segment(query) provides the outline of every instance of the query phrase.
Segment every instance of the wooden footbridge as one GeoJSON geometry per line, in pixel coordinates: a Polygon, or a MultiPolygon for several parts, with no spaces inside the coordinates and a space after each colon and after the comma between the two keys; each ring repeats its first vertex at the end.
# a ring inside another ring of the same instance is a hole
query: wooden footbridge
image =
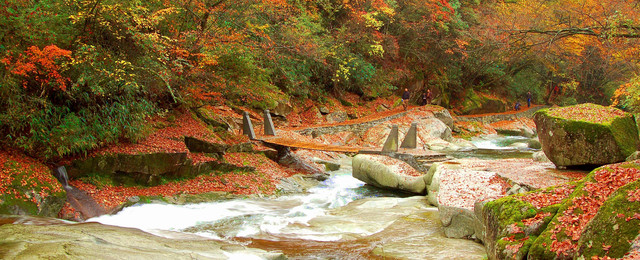
{"type": "Polygon", "coordinates": [[[392,129],[381,150],[373,150],[370,148],[357,147],[334,145],[330,145],[313,142],[305,142],[285,137],[278,137],[273,123],[271,117],[269,110],[264,110],[264,135],[258,138],[255,133],[247,111],[243,116],[243,134],[247,135],[253,140],[262,141],[265,145],[273,147],[279,150],[282,148],[293,148],[333,152],[359,154],[379,154],[400,153],[411,154],[423,160],[430,161],[441,161],[447,157],[443,154],[431,151],[426,151],[421,149],[417,149],[417,123],[412,124],[403,141],[399,144],[399,134],[397,125],[393,125],[392,129]]]}

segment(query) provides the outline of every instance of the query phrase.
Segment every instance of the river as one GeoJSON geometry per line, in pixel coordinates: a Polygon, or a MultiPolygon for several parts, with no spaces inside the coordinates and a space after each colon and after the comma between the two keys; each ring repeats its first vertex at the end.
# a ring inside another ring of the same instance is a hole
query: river
{"type": "MultiPolygon", "coordinates": [[[[303,194],[291,194],[266,198],[256,197],[195,204],[177,205],[155,203],[134,205],[126,208],[114,215],[104,215],[87,221],[117,226],[138,228],[150,233],[162,236],[168,231],[184,232],[270,251],[280,251],[292,259],[383,259],[387,257],[403,259],[482,259],[487,256],[482,245],[469,240],[445,238],[436,208],[429,206],[423,196],[409,197],[405,194],[395,193],[371,187],[351,176],[350,159],[339,162],[343,165],[340,170],[333,172],[330,178],[303,194]]],[[[495,157],[532,156],[530,151],[512,143],[527,141],[523,138],[507,137],[494,137],[489,139],[472,140],[479,150],[451,154],[456,157],[485,155],[488,159],[495,157]]]]}

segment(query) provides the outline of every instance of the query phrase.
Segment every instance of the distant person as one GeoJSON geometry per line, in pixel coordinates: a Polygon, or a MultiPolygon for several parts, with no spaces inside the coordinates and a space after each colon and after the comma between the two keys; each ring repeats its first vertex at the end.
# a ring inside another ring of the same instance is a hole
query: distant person
{"type": "Polygon", "coordinates": [[[531,105],[532,95],[530,91],[527,93],[527,103],[529,109],[531,105]]]}
{"type": "Polygon", "coordinates": [[[405,90],[403,94],[402,95],[402,102],[405,112],[408,108],[408,104],[410,96],[410,93],[406,87],[405,90]]]}
{"type": "Polygon", "coordinates": [[[427,105],[427,93],[423,93],[422,98],[422,100],[421,105],[423,106],[427,105]]]}
{"type": "Polygon", "coordinates": [[[519,101],[515,103],[514,109],[515,111],[519,111],[521,107],[521,105],[519,101]]]}
{"type": "Polygon", "coordinates": [[[432,91],[429,88],[427,91],[427,104],[431,104],[431,101],[433,97],[432,91]]]}

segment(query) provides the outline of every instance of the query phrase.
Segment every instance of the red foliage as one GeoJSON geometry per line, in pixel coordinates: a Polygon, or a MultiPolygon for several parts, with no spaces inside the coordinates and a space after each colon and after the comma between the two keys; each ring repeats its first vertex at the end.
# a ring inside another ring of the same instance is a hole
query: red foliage
{"type": "Polygon", "coordinates": [[[585,195],[576,197],[572,199],[571,204],[558,218],[558,224],[551,230],[553,242],[551,246],[551,251],[555,252],[559,255],[563,255],[568,256],[577,249],[577,242],[589,221],[595,216],[601,206],[612,193],[624,185],[640,178],[640,170],[633,168],[628,168],[619,164],[601,168],[594,173],[594,182],[586,182],[584,187],[585,195]],[[559,233],[568,238],[561,241],[557,241],[559,233]]]}
{"type": "Polygon", "coordinates": [[[34,80],[39,86],[50,85],[59,89],[65,91],[67,86],[68,78],[63,77],[60,73],[61,68],[59,64],[58,64],[61,59],[71,57],[71,51],[65,50],[60,48],[55,45],[50,45],[41,49],[36,46],[31,46],[13,62],[11,58],[8,57],[1,60],[10,70],[12,74],[19,76],[24,77],[23,86],[27,88],[30,79],[34,80]]]}
{"type": "Polygon", "coordinates": [[[34,196],[30,196],[23,191],[30,190],[36,192],[39,197],[43,199],[54,193],[62,192],[62,186],[52,175],[49,169],[43,164],[32,158],[26,156],[14,150],[3,148],[0,152],[0,196],[7,195],[12,198],[29,200],[39,206],[41,201],[34,196]],[[15,183],[17,177],[20,179],[19,184],[15,183]],[[15,186],[19,185],[19,189],[15,186]]]}
{"type": "MultiPolygon", "coordinates": [[[[513,255],[515,255],[529,238],[529,236],[525,236],[525,237],[516,241],[519,241],[519,243],[515,244],[510,244],[505,246],[505,249],[513,253],[513,255]]],[[[517,240],[513,239],[511,240],[514,240],[509,242],[514,242],[517,240]]]]}
{"type": "Polygon", "coordinates": [[[638,190],[629,191],[628,194],[628,198],[630,202],[635,202],[640,201],[640,189],[636,189],[638,190]]]}
{"type": "Polygon", "coordinates": [[[573,120],[584,121],[601,124],[604,123],[608,123],[612,120],[617,117],[625,116],[627,114],[623,111],[612,107],[604,107],[592,104],[582,104],[580,105],[567,107],[557,108],[550,110],[549,113],[550,116],[559,117],[573,120]]]}
{"type": "Polygon", "coordinates": [[[545,218],[552,215],[548,212],[538,212],[534,217],[522,220],[523,224],[527,226],[530,226],[535,224],[541,221],[545,218]]]}
{"type": "Polygon", "coordinates": [[[552,189],[539,191],[532,193],[530,193],[522,197],[522,200],[531,203],[535,208],[540,209],[552,205],[557,204],[568,197],[575,189],[575,185],[569,184],[564,184],[552,189]]]}

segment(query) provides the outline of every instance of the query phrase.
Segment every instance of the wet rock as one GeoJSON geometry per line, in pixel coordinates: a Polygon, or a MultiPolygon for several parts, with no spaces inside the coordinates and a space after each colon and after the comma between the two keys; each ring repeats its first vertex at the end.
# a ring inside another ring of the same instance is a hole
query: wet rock
{"type": "Polygon", "coordinates": [[[341,167],[341,165],[336,163],[322,160],[317,160],[314,162],[325,165],[327,171],[336,171],[340,169],[341,167]]]}
{"type": "Polygon", "coordinates": [[[361,154],[354,157],[352,165],[353,169],[353,177],[354,177],[368,184],[378,187],[397,190],[419,194],[425,194],[425,184],[422,175],[403,161],[384,156],[370,155],[361,154]]]}
{"type": "Polygon", "coordinates": [[[325,176],[327,175],[320,174],[311,176],[312,175],[296,174],[296,175],[281,180],[276,186],[277,190],[282,193],[301,193],[305,192],[309,189],[315,187],[319,184],[320,180],[320,176],[325,176]]]}
{"type": "Polygon", "coordinates": [[[632,115],[623,112],[614,108],[610,108],[592,104],[582,104],[576,106],[541,110],[536,113],[534,119],[537,127],[542,148],[546,155],[556,166],[560,167],[590,165],[601,165],[624,161],[630,155],[637,150],[640,144],[637,127],[632,115]],[[581,113],[590,113],[598,116],[594,118],[577,119],[573,117],[574,111],[581,111],[581,113]]]}
{"type": "Polygon", "coordinates": [[[530,139],[527,143],[528,148],[535,149],[542,149],[542,146],[538,138],[533,138],[535,139],[530,139]]]}
{"type": "Polygon", "coordinates": [[[0,235],[3,239],[4,249],[2,258],[13,259],[31,258],[50,259],[64,258],[69,259],[179,259],[226,259],[236,257],[251,257],[269,259],[287,259],[280,253],[274,253],[219,241],[182,233],[164,232],[163,237],[150,234],[137,229],[109,226],[96,223],[84,223],[80,224],[64,224],[37,226],[33,225],[0,225],[0,235]]]}

